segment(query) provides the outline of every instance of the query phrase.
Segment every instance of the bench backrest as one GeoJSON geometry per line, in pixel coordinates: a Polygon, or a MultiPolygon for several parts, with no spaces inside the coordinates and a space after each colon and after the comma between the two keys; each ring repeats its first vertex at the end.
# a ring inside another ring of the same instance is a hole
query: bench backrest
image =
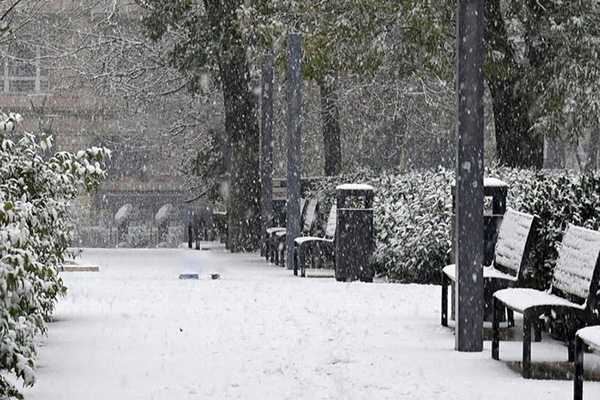
{"type": "Polygon", "coordinates": [[[332,239],[335,237],[337,221],[337,208],[335,204],[333,204],[330,210],[327,221],[326,225],[325,234],[325,238],[332,239]]]}
{"type": "Polygon", "coordinates": [[[515,211],[514,209],[508,208],[502,219],[495,248],[495,258],[494,263],[495,267],[503,272],[513,275],[519,280],[523,278],[524,267],[527,260],[527,256],[534,240],[537,220],[535,216],[525,213],[515,211]]]}
{"type": "Polygon", "coordinates": [[[596,296],[598,273],[599,272],[597,267],[600,253],[600,232],[569,224],[568,225],[560,245],[558,259],[554,271],[552,285],[552,289],[553,293],[568,297],[570,301],[575,301],[581,304],[587,301],[592,297],[596,296]]]}
{"type": "Polygon", "coordinates": [[[315,198],[313,198],[308,201],[305,209],[303,222],[302,233],[310,234],[316,219],[317,213],[318,200],[315,198]]]}

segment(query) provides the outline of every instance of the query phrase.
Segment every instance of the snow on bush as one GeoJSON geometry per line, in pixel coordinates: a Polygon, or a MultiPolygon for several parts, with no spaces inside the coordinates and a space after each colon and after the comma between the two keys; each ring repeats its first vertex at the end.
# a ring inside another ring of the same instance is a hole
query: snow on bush
{"type": "Polygon", "coordinates": [[[109,149],[93,147],[77,153],[61,152],[52,154],[52,136],[18,133],[14,130],[21,120],[20,115],[0,113],[0,398],[21,398],[20,393],[6,376],[11,375],[21,379],[24,385],[33,385],[35,377],[33,372],[35,356],[34,336],[46,330],[45,322],[51,315],[58,296],[66,290],[57,272],[63,262],[73,235],[73,229],[69,213],[70,201],[76,197],[81,189],[92,190],[105,178],[104,163],[110,156],[109,149]]]}
{"type": "MultiPolygon", "coordinates": [[[[314,184],[309,196],[315,195],[329,207],[335,196],[335,186],[342,183],[369,183],[375,187],[374,218],[376,234],[376,250],[372,262],[378,272],[387,275],[390,279],[404,282],[435,283],[439,281],[441,268],[451,262],[451,229],[452,209],[450,189],[455,177],[453,171],[439,169],[432,171],[416,171],[408,173],[388,172],[377,175],[364,171],[325,179],[314,184]]],[[[548,288],[557,256],[557,249],[567,222],[593,229],[600,229],[600,173],[578,175],[563,171],[537,171],[493,167],[486,170],[486,175],[503,179],[509,186],[507,204],[515,209],[537,215],[540,219],[539,230],[527,272],[532,287],[548,288]]]]}
{"type": "Polygon", "coordinates": [[[451,207],[450,186],[453,179],[451,171],[440,169],[435,171],[417,171],[409,173],[388,172],[377,176],[364,171],[323,180],[320,184],[315,184],[313,195],[318,196],[320,200],[328,203],[327,210],[335,196],[335,186],[342,183],[368,183],[375,187],[374,212],[374,222],[376,234],[376,249],[372,261],[378,273],[383,273],[391,279],[406,282],[437,282],[440,267],[448,263],[451,244],[450,237],[451,207]]]}
{"type": "Polygon", "coordinates": [[[596,172],[583,175],[562,172],[550,174],[537,174],[529,183],[527,189],[520,194],[520,209],[540,217],[541,223],[533,250],[533,258],[536,267],[527,271],[533,286],[540,288],[547,288],[550,283],[558,255],[558,247],[562,239],[563,233],[569,223],[596,230],[600,229],[600,175],[596,172]]]}
{"type": "Polygon", "coordinates": [[[375,261],[379,269],[383,269],[390,278],[410,282],[437,282],[440,267],[448,264],[451,246],[450,231],[452,209],[450,187],[453,180],[453,174],[444,168],[436,171],[424,171],[380,177],[375,184],[381,189],[377,190],[375,209],[376,244],[375,261]]]}

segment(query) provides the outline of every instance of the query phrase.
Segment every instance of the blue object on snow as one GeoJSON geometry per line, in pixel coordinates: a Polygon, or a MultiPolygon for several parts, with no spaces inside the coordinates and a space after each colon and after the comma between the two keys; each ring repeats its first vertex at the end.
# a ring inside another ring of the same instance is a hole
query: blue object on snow
{"type": "Polygon", "coordinates": [[[199,274],[197,273],[182,273],[179,275],[179,279],[199,279],[199,274]]]}

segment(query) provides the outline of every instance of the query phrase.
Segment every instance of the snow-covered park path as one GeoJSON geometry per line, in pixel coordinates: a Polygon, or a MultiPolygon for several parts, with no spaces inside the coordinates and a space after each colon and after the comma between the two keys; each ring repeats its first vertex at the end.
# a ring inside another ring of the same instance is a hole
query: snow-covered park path
{"type": "MultiPolygon", "coordinates": [[[[491,360],[487,341],[483,353],[458,353],[453,350],[454,339],[450,331],[439,326],[439,286],[387,284],[337,283],[332,279],[295,279],[290,272],[267,264],[256,255],[232,255],[219,248],[208,251],[168,250],[89,250],[84,251],[83,262],[100,265],[100,272],[63,273],[70,292],[58,305],[55,322],[50,324],[48,337],[41,339],[37,386],[26,391],[26,399],[36,400],[265,399],[442,399],[446,400],[495,399],[569,399],[572,395],[572,382],[524,380],[504,363],[491,360]],[[194,263],[204,275],[197,281],[177,279],[184,270],[194,263]],[[210,272],[220,272],[221,280],[209,280],[205,275],[210,272]]],[[[555,342],[533,343],[533,359],[566,360],[566,349],[555,342]]],[[[501,358],[519,359],[520,342],[501,342],[501,358]]],[[[587,399],[600,399],[600,383],[585,382],[584,393],[587,399]]],[[[600,357],[586,355],[588,364],[599,367],[600,357]]]]}

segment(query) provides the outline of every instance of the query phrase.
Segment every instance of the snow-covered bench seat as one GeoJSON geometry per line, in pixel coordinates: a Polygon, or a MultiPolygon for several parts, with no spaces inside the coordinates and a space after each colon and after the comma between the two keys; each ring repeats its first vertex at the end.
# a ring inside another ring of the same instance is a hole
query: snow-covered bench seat
{"type": "MultiPolygon", "coordinates": [[[[495,248],[494,263],[490,266],[485,266],[483,270],[485,300],[487,304],[491,304],[491,296],[497,290],[520,285],[523,279],[523,272],[528,253],[534,240],[535,227],[537,219],[532,215],[515,211],[508,207],[501,223],[495,248]]],[[[448,320],[448,288],[456,279],[456,266],[452,264],[443,268],[442,272],[441,315],[441,326],[447,326],[448,320]]],[[[509,312],[509,320],[512,324],[512,314],[509,312]]]]}
{"type": "Polygon", "coordinates": [[[575,355],[574,393],[574,400],[583,400],[583,383],[584,361],[584,347],[586,346],[593,351],[600,352],[600,325],[596,326],[592,326],[584,328],[576,332],[575,355]]]}
{"type": "Polygon", "coordinates": [[[564,320],[567,329],[566,333],[569,351],[569,361],[574,361],[575,332],[580,328],[600,322],[594,312],[598,303],[598,284],[600,271],[598,267],[600,251],[600,232],[587,229],[569,224],[563,236],[555,269],[554,269],[551,287],[548,291],[520,288],[512,288],[500,290],[494,293],[493,308],[492,358],[499,360],[499,327],[500,313],[506,308],[523,314],[523,355],[522,376],[529,379],[531,373],[531,327],[539,322],[542,315],[564,320]]]}
{"type": "Polygon", "coordinates": [[[321,256],[330,259],[334,259],[334,245],[337,223],[337,208],[335,204],[331,208],[327,219],[324,237],[305,236],[296,238],[294,241],[294,258],[293,262],[294,268],[294,275],[298,276],[298,270],[300,270],[300,276],[305,277],[306,262],[305,258],[307,253],[314,253],[315,251],[321,256]]]}

